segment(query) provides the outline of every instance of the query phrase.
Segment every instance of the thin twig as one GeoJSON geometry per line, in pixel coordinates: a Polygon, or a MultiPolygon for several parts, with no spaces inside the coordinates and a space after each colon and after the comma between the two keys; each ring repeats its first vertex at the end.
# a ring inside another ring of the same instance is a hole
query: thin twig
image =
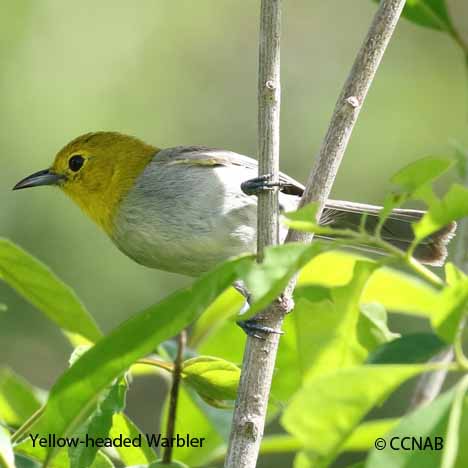
{"type": "MultiPolygon", "coordinates": [[[[186,331],[182,330],[178,336],[177,341],[177,353],[174,362],[174,369],[172,379],[172,384],[170,392],[170,396],[168,416],[166,430],[166,436],[170,442],[174,436],[179,389],[181,379],[182,371],[183,358],[186,342],[186,331]]],[[[164,463],[171,463],[172,459],[172,443],[169,443],[165,449],[163,454],[162,461],[164,463]]]]}
{"type": "MultiPolygon", "coordinates": [[[[425,406],[432,402],[439,394],[449,369],[447,368],[425,373],[420,377],[416,385],[409,407],[409,411],[412,411],[420,407],[425,406]]],[[[450,347],[439,353],[432,358],[428,363],[447,364],[452,362],[454,354],[453,347],[450,347]]]]}
{"type": "MultiPolygon", "coordinates": [[[[279,340],[279,333],[274,333],[262,339],[248,335],[244,356],[241,376],[233,420],[225,467],[230,468],[250,468],[255,467],[263,434],[268,400],[279,340]]],[[[262,0],[260,15],[259,50],[258,103],[258,142],[259,176],[269,174],[272,182],[277,182],[279,177],[280,76],[280,41],[281,19],[281,0],[262,0]]],[[[279,239],[279,215],[278,190],[276,188],[258,195],[257,261],[262,262],[265,246],[277,244],[279,239]]],[[[284,313],[276,313],[268,310],[255,317],[258,323],[280,332],[284,313]]]]}
{"type": "MultiPolygon", "coordinates": [[[[353,65],[352,69],[335,107],[334,113],[324,140],[322,144],[318,158],[310,174],[300,206],[313,202],[318,202],[317,221],[319,220],[325,203],[330,195],[331,188],[335,178],[350,137],[366,96],[387,46],[392,35],[404,6],[405,0],[383,0],[374,18],[369,31],[353,65]]],[[[287,241],[310,240],[313,236],[306,234],[289,231],[287,241]]]]}
{"type": "MultiPolygon", "coordinates": [[[[351,134],[367,93],[404,6],[406,0],[383,0],[380,5],[339,99],[317,161],[309,177],[301,205],[314,201],[320,202],[319,217],[329,194],[351,134]]],[[[266,411],[280,335],[272,334],[262,340],[252,337],[247,339],[242,370],[225,467],[230,468],[255,468],[263,432],[266,411]]],[[[271,172],[276,177],[275,168],[267,165],[275,160],[274,149],[279,142],[279,123],[275,125],[270,106],[277,100],[277,114],[279,118],[279,51],[280,29],[280,0],[262,0],[260,20],[259,126],[259,148],[269,152],[259,154],[259,170],[271,172]]],[[[290,310],[295,280],[292,280],[283,295],[255,318],[264,325],[279,331],[285,314],[290,310]]],[[[274,225],[274,216],[259,212],[259,226],[274,225]],[[269,221],[263,225],[260,220],[264,215],[269,221]]],[[[313,236],[289,231],[288,240],[310,241],[313,236]]],[[[260,195],[258,205],[275,211],[274,198],[270,198],[271,205],[261,198],[269,195],[260,195]]],[[[266,244],[261,238],[266,234],[263,229],[259,234],[259,247],[266,244]]]]}
{"type": "Polygon", "coordinates": [[[162,369],[172,373],[174,370],[174,364],[154,358],[144,358],[139,360],[138,359],[137,364],[148,365],[162,369]]]}

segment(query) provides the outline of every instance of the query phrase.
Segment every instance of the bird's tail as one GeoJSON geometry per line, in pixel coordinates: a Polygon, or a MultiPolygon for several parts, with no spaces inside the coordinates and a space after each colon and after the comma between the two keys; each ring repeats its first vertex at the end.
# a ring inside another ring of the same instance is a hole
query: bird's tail
{"type": "MultiPolygon", "coordinates": [[[[365,229],[370,233],[374,232],[379,220],[379,213],[383,207],[343,201],[328,200],[321,218],[321,224],[340,229],[351,229],[355,230],[360,227],[362,215],[367,214],[365,229]]],[[[420,210],[400,209],[395,209],[386,220],[381,231],[382,238],[405,252],[415,237],[411,225],[421,219],[425,212],[420,210]]],[[[425,239],[416,247],[413,256],[422,263],[434,266],[442,266],[447,256],[447,245],[453,237],[457,226],[454,221],[425,239]]],[[[364,249],[379,253],[379,249],[374,247],[362,246],[364,249]]]]}

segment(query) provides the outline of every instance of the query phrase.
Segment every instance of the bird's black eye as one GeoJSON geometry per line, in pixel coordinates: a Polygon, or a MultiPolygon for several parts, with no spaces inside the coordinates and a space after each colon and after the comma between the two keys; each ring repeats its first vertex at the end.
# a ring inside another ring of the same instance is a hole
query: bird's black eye
{"type": "Polygon", "coordinates": [[[84,160],[83,156],[79,155],[73,155],[69,160],[69,167],[72,171],[76,172],[80,170],[83,165],[85,160],[84,160]]]}

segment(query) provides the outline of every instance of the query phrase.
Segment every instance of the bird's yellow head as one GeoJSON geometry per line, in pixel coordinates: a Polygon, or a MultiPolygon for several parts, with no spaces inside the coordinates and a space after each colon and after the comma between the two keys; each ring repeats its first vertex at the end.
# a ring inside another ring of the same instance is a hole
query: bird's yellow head
{"type": "Polygon", "coordinates": [[[96,222],[105,229],[108,234],[112,234],[112,222],[114,214],[122,199],[133,186],[135,181],[158,150],[158,149],[133,137],[114,132],[99,132],[82,135],[70,142],[58,153],[52,166],[48,169],[37,172],[20,181],[13,189],[20,189],[44,185],[55,185],[59,187],[69,196],[96,222]]]}

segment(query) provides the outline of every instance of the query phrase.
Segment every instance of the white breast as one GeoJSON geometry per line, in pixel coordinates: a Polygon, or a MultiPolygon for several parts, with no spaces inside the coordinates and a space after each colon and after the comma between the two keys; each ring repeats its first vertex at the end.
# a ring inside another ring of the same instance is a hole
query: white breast
{"type": "MultiPolygon", "coordinates": [[[[243,181],[256,177],[256,170],[239,166],[201,166],[181,164],[160,164],[156,157],[144,171],[137,181],[135,186],[123,201],[114,221],[115,226],[113,240],[122,251],[137,262],[150,267],[192,276],[199,276],[227,258],[247,252],[254,252],[256,245],[256,197],[244,195],[239,186],[243,181]]],[[[297,197],[283,196],[281,201],[289,205],[287,209],[293,209],[297,201],[297,197]]]]}

